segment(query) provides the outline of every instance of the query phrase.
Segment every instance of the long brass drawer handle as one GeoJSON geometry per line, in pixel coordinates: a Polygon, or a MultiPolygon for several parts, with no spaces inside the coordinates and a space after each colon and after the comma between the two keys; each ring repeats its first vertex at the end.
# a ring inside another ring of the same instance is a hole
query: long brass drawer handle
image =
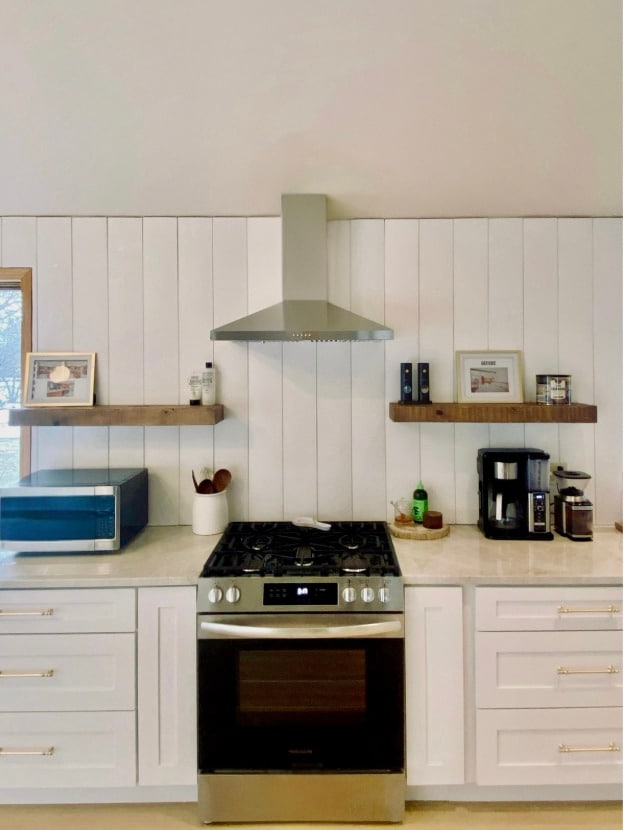
{"type": "Polygon", "coordinates": [[[0,670],[0,678],[48,678],[54,675],[54,669],[48,669],[36,672],[18,672],[4,671],[0,670]]]}
{"type": "Polygon", "coordinates": [[[597,674],[619,674],[619,669],[611,665],[604,668],[570,668],[559,666],[556,671],[558,675],[574,675],[597,674]]]}
{"type": "Polygon", "coordinates": [[[55,747],[54,746],[36,750],[24,749],[9,749],[0,747],[0,756],[49,756],[53,755],[55,751],[55,747]]]}
{"type": "Polygon", "coordinates": [[[45,609],[30,611],[18,611],[14,610],[0,609],[0,617],[12,617],[35,616],[52,616],[54,612],[54,608],[45,609]]]}
{"type": "Polygon", "coordinates": [[[620,608],[611,604],[604,608],[569,608],[562,605],[557,608],[557,612],[560,614],[587,614],[591,613],[602,614],[612,614],[620,612],[620,608]]]}
{"type": "Polygon", "coordinates": [[[604,746],[571,747],[565,744],[559,744],[558,751],[561,753],[570,753],[593,752],[620,752],[620,747],[611,741],[608,745],[604,746]]]}

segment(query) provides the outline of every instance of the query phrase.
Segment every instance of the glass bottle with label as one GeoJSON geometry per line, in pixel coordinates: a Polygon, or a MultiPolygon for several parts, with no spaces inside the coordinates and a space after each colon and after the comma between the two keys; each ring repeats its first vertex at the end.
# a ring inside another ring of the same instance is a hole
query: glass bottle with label
{"type": "Polygon", "coordinates": [[[414,520],[417,524],[423,522],[424,515],[428,508],[428,494],[420,480],[413,494],[412,509],[414,520]]]}

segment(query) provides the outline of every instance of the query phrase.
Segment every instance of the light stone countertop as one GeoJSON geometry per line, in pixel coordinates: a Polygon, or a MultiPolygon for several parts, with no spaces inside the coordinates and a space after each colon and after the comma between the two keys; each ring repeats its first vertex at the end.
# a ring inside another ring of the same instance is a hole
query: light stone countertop
{"type": "Polygon", "coordinates": [[[448,537],[430,541],[409,541],[393,538],[406,585],[445,585],[456,584],[505,585],[517,586],[558,584],[617,585],[622,583],[622,534],[614,529],[594,529],[594,539],[590,542],[574,542],[555,533],[553,541],[502,541],[486,539],[475,525],[451,525],[448,537]]]}
{"type": "Polygon", "coordinates": [[[170,586],[196,584],[201,568],[222,535],[202,536],[194,535],[190,526],[148,526],[119,552],[99,554],[17,554],[0,551],[0,588],[56,588],[71,587],[170,586]]]}
{"type": "MultiPolygon", "coordinates": [[[[622,535],[614,529],[596,529],[593,542],[573,542],[556,535],[553,541],[540,542],[487,540],[474,525],[451,525],[449,536],[435,541],[413,541],[393,538],[406,585],[543,585],[556,584],[619,585],[622,581],[622,535]]],[[[0,553],[0,588],[53,588],[192,585],[196,583],[202,566],[221,536],[195,536],[190,526],[149,526],[119,553],[78,555],[0,553]]]]}

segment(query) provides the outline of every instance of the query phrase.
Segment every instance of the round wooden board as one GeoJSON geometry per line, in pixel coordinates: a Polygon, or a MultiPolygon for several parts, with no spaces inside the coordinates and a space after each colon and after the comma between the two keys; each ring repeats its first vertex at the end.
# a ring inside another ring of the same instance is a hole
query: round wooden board
{"type": "Polygon", "coordinates": [[[428,529],[419,524],[401,525],[393,522],[389,524],[389,528],[392,535],[398,538],[413,540],[433,540],[445,537],[450,534],[450,526],[444,524],[442,528],[434,529],[428,529]]]}

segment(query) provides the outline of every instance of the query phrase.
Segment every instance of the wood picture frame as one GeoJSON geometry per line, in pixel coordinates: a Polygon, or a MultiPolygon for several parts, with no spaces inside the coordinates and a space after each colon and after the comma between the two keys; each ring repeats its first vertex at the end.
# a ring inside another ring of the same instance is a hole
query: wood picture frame
{"type": "Polygon", "coordinates": [[[456,395],[458,403],[523,403],[523,377],[522,352],[514,350],[503,350],[499,351],[456,351],[456,395]]]}
{"type": "Polygon", "coordinates": [[[47,407],[94,406],[95,352],[28,352],[26,356],[23,390],[23,405],[27,407],[47,407]]]}

